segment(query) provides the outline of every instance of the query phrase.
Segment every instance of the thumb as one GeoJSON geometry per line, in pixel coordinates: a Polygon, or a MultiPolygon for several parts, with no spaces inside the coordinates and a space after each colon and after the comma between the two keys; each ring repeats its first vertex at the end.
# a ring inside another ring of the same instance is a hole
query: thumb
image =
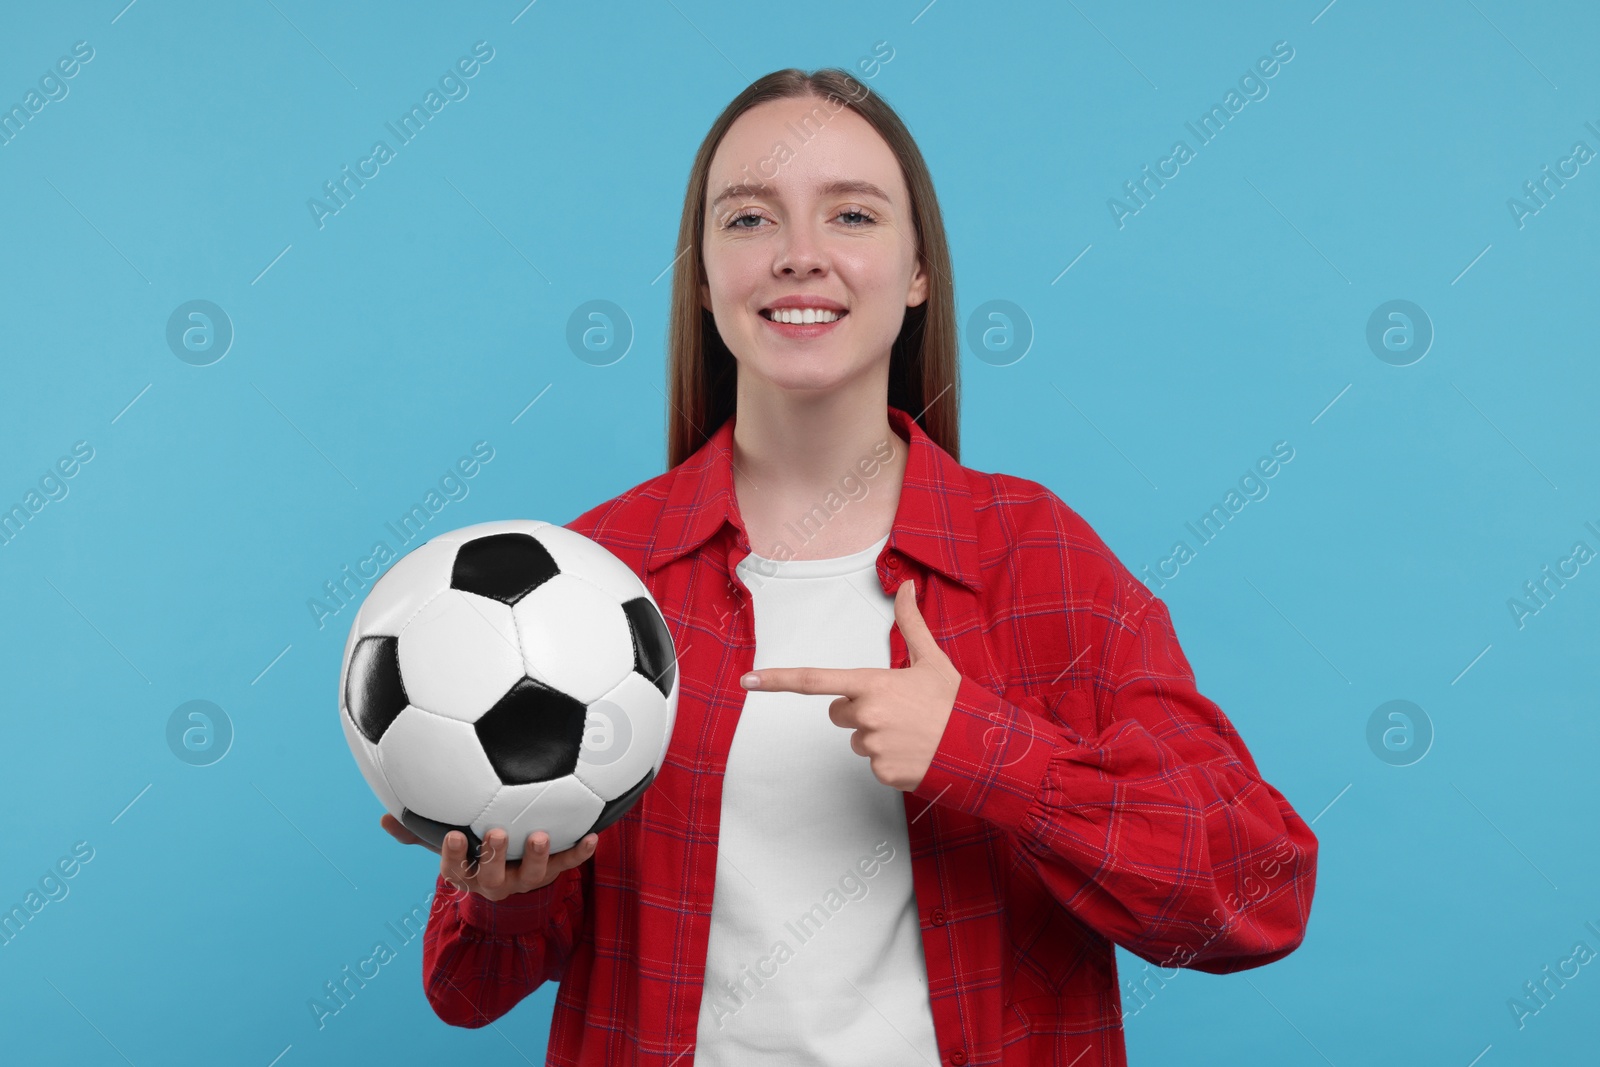
{"type": "Polygon", "coordinates": [[[921,615],[916,602],[914,583],[908,579],[898,587],[895,596],[895,620],[906,643],[909,663],[916,663],[931,655],[937,655],[939,651],[929,628],[921,615]]]}

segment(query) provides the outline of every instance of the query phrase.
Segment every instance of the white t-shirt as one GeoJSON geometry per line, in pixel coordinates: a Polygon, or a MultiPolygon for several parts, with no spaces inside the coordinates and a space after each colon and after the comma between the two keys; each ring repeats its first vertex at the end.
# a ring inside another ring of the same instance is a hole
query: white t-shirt
{"type": "MultiPolygon", "coordinates": [[[[733,739],[723,788],[717,870],[695,1062],[700,1067],[799,1067],[809,1065],[940,1062],[932,1019],[902,793],[874,778],[868,759],[850,749],[851,730],[834,725],[827,712],[835,696],[749,691],[733,739]]],[[[888,535],[865,549],[833,559],[774,561],[750,554],[738,564],[739,577],[752,592],[756,640],[754,666],[887,667],[894,600],[880,589],[874,565],[888,535]]]]}

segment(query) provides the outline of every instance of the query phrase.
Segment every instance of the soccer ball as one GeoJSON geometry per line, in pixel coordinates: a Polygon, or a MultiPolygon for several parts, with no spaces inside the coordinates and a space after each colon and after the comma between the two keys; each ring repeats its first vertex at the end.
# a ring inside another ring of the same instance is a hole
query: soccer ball
{"type": "Polygon", "coordinates": [[[658,607],[642,581],[603,545],[561,526],[531,519],[477,524],[439,535],[401,558],[374,584],[362,603],[348,636],[340,679],[340,720],[362,775],[389,812],[437,852],[450,829],[464,832],[472,859],[489,829],[501,826],[508,834],[507,859],[518,860],[529,833],[544,830],[553,854],[612,824],[638,800],[661,768],[674,723],[678,690],[673,641],[658,607]]]}

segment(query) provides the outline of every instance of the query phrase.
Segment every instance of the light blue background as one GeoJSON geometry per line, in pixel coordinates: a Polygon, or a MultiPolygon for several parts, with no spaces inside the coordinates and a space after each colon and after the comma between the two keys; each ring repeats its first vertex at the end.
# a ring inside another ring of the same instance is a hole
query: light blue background
{"type": "MultiPolygon", "coordinates": [[[[929,160],[950,232],[962,320],[987,300],[1013,301],[1035,332],[1028,356],[1006,367],[963,351],[963,462],[1041,480],[1084,516],[1134,571],[1152,564],[1278,440],[1295,459],[1160,592],[1204,690],[1233,718],[1263,772],[1316,825],[1322,860],[1307,942],[1280,964],[1227,977],[1183,972],[1126,1021],[1132,1063],[1545,1065],[1595,1057],[1600,965],[1587,966],[1519,1030],[1507,1002],[1600,926],[1594,795],[1600,564],[1589,564],[1519,630],[1506,603],[1579,540],[1600,551],[1595,324],[1600,164],[1590,163],[1519,229],[1506,202],[1600,125],[1595,6],[1463,2],[1182,5],[746,4],[683,0],[614,5],[194,3],[10,6],[0,36],[0,104],[9,107],[81,39],[96,55],[0,153],[4,377],[0,501],[8,509],[79,439],[96,455],[0,554],[5,735],[0,906],[16,904],[78,840],[95,856],[0,954],[8,1062],[301,1065],[443,1059],[542,1064],[555,986],[546,986],[490,1030],[448,1029],[424,1002],[417,940],[320,1030],[307,1003],[430,891],[436,859],[388,839],[335,721],[335,683],[349,611],[318,630],[306,604],[481,439],[496,453],[429,532],[510,516],[561,521],[663,470],[665,278],[690,160],[712,117],[748,82],[777,67],[852,66],[884,40],[894,55],[868,83],[900,110],[929,160]],[[495,51],[468,87],[320,230],[305,205],[480,39],[495,51]],[[1278,40],[1295,55],[1212,143],[1120,230],[1106,201],[1157,159],[1278,40]],[[179,762],[164,739],[172,710],[192,698],[217,702],[237,731],[226,758],[205,768],[179,762]],[[217,302],[237,330],[227,357],[203,368],[176,359],[164,336],[172,310],[194,298],[217,302]],[[568,315],[591,298],[622,306],[637,333],[626,357],[606,367],[579,360],[565,342],[568,315]],[[1367,317],[1391,298],[1419,303],[1437,334],[1420,363],[1392,367],[1366,346],[1367,317]],[[1366,742],[1369,716],[1393,698],[1416,702],[1436,733],[1421,762],[1391,767],[1366,742]]],[[[1144,964],[1118,950],[1125,979],[1144,964]]]]}

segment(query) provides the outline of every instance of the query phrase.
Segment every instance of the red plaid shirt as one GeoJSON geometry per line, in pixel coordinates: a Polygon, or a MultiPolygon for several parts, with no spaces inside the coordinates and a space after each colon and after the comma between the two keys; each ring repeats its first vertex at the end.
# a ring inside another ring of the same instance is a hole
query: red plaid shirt
{"type": "MultiPolygon", "coordinates": [[[[913,578],[920,612],[962,677],[950,717],[925,778],[904,799],[932,1015],[943,1065],[1121,1066],[1126,1062],[1113,943],[1156,965],[1222,974],[1276,962],[1302,943],[1312,901],[1318,843],[1307,824],[1263,777],[1222,709],[1199,693],[1164,604],[1127,571],[1086,522],[1038,482],[963,468],[899,408],[888,417],[910,446],[898,510],[876,568],[885,594],[913,578]]],[[[732,417],[686,462],[581,515],[568,526],[607,547],[643,577],[669,623],[679,655],[677,720],[661,772],[633,808],[600,835],[596,855],[543,888],[495,904],[476,894],[456,895],[441,878],[423,942],[425,995],[443,1021],[478,1028],[503,1015],[544,981],[558,981],[547,1064],[687,1066],[697,1034],[715,880],[723,773],[746,694],[737,681],[755,656],[749,594],[734,568],[750,550],[731,481],[732,417]]],[[[906,666],[904,637],[890,629],[890,665],[906,666]]]]}

